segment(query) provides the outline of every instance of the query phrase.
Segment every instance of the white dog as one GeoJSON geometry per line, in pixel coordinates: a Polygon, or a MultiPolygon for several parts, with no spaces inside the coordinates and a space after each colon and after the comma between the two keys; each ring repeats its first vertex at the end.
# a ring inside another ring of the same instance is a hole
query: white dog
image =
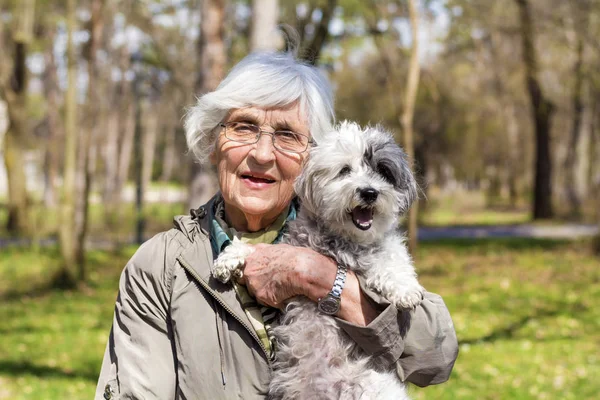
{"type": "MultiPolygon", "coordinates": [[[[362,129],[355,123],[343,122],[323,141],[313,148],[295,188],[301,202],[298,218],[289,224],[289,229],[284,241],[289,244],[311,248],[334,259],[340,264],[364,277],[368,287],[379,293],[399,309],[411,309],[420,304],[424,290],[418,281],[402,236],[397,230],[398,216],[406,212],[417,195],[417,187],[404,153],[394,142],[392,136],[378,127],[362,129]]],[[[273,332],[277,341],[277,350],[273,376],[269,390],[269,399],[408,399],[405,387],[394,372],[373,364],[370,358],[341,330],[332,316],[318,311],[317,305],[308,299],[298,297],[289,301],[280,324],[273,332]]],[[[241,273],[245,257],[252,251],[252,247],[235,240],[216,260],[214,276],[224,282],[241,273]]]]}

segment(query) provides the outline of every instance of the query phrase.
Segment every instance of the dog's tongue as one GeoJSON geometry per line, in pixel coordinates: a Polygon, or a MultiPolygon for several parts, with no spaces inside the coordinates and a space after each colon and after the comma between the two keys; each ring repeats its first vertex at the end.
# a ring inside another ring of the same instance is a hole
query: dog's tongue
{"type": "Polygon", "coordinates": [[[352,211],[352,216],[355,223],[359,228],[364,228],[368,229],[371,226],[373,218],[373,209],[367,208],[355,207],[352,211]]]}

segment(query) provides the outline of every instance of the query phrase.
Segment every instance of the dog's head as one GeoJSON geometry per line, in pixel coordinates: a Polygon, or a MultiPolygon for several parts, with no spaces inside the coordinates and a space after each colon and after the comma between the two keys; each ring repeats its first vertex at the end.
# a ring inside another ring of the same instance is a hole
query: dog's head
{"type": "Polygon", "coordinates": [[[417,186],[404,152],[395,143],[391,135],[379,127],[368,127],[363,129],[355,123],[344,121],[312,150],[302,173],[297,180],[295,188],[302,202],[302,207],[331,230],[360,243],[369,243],[379,239],[396,225],[398,216],[406,212],[417,197],[417,186]]]}

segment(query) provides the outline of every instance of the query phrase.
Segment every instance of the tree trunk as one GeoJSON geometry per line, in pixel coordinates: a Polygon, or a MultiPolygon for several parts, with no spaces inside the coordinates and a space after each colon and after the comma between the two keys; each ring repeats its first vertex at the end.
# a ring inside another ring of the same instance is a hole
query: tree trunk
{"type": "MultiPolygon", "coordinates": [[[[59,153],[57,143],[59,140],[59,135],[63,129],[60,113],[59,112],[61,108],[60,90],[58,84],[57,69],[52,47],[44,53],[45,62],[46,66],[43,75],[44,93],[48,102],[47,115],[48,133],[46,139],[46,146],[44,158],[44,178],[45,182],[44,193],[44,204],[48,209],[53,209],[57,206],[56,185],[56,180],[58,173],[58,155],[59,153]]],[[[48,35],[50,44],[54,42],[55,32],[54,28],[50,28],[48,35]]]]}
{"type": "Polygon", "coordinates": [[[299,35],[299,42],[300,44],[304,43],[305,38],[306,34],[306,28],[311,21],[314,10],[314,4],[306,4],[306,8],[303,14],[299,15],[296,11],[296,21],[295,28],[299,35]]]}
{"type": "Polygon", "coordinates": [[[518,144],[519,140],[519,127],[514,106],[510,106],[506,105],[504,115],[508,118],[507,125],[507,132],[509,147],[511,150],[509,158],[507,166],[506,164],[507,174],[507,182],[509,193],[509,203],[512,208],[516,207],[517,205],[519,195],[518,190],[518,185],[517,181],[519,176],[518,169],[518,162],[520,159],[522,151],[518,144]]]}
{"type": "MultiPolygon", "coordinates": [[[[597,128],[600,124],[600,93],[597,93],[596,96],[592,95],[592,100],[590,106],[589,137],[588,158],[589,161],[586,173],[587,186],[589,189],[591,197],[598,197],[600,193],[597,189],[600,182],[600,170],[598,166],[600,163],[600,129],[597,128]]],[[[596,209],[600,220],[600,208],[596,209]]]]}
{"type": "MultiPolygon", "coordinates": [[[[416,0],[409,0],[408,2],[412,36],[412,44],[410,52],[410,59],[408,75],[407,77],[403,111],[400,120],[403,132],[404,148],[414,171],[414,138],[413,123],[414,111],[420,76],[419,51],[419,40],[418,36],[419,30],[419,18],[416,0]]],[[[417,224],[418,206],[418,201],[415,201],[409,211],[408,216],[408,226],[409,248],[410,253],[414,256],[416,251],[418,230],[417,224]]]]}
{"type": "MultiPolygon", "coordinates": [[[[597,128],[600,126],[600,92],[593,92],[592,99],[590,106],[591,113],[589,127],[589,137],[588,160],[589,158],[588,169],[586,175],[587,185],[589,189],[589,195],[591,198],[600,199],[600,129],[597,128]]],[[[600,207],[595,207],[596,220],[600,221],[600,207]]],[[[600,255],[600,234],[598,237],[599,253],[600,255]]]]}
{"type": "Polygon", "coordinates": [[[554,105],[545,97],[538,79],[538,71],[537,58],[534,44],[535,40],[529,0],[515,0],[519,7],[522,45],[522,53],[525,66],[527,87],[530,98],[535,127],[536,148],[535,159],[533,211],[533,219],[547,219],[553,217],[552,198],[552,162],[550,154],[551,142],[550,132],[551,128],[551,120],[554,109],[554,105]]]}
{"type": "Polygon", "coordinates": [[[518,179],[519,161],[522,157],[522,150],[518,143],[519,141],[519,127],[516,114],[516,110],[513,101],[502,83],[508,79],[502,73],[502,56],[498,54],[498,48],[502,40],[496,32],[491,32],[490,40],[485,42],[489,45],[489,50],[492,56],[492,65],[494,76],[494,81],[495,93],[498,104],[498,108],[502,109],[502,115],[503,121],[506,127],[506,136],[508,148],[512,150],[508,154],[505,161],[504,167],[506,171],[506,183],[509,193],[509,202],[512,208],[516,207],[518,199],[518,179]]]}
{"type": "Polygon", "coordinates": [[[129,103],[123,111],[120,117],[120,132],[122,139],[119,154],[119,158],[116,185],[115,186],[115,199],[116,205],[120,203],[123,188],[129,177],[135,132],[135,111],[134,100],[131,98],[129,103]]]}
{"type": "Polygon", "coordinates": [[[28,221],[28,201],[26,183],[26,178],[24,168],[24,160],[22,140],[23,135],[27,132],[26,119],[24,104],[20,101],[7,101],[9,120],[9,127],[5,135],[4,142],[4,157],[8,186],[8,220],[6,228],[9,233],[16,235],[21,235],[27,233],[28,221]],[[20,108],[20,110],[15,110],[15,108],[20,108]]]}
{"type": "Polygon", "coordinates": [[[319,59],[322,50],[329,36],[329,24],[333,16],[334,11],[337,4],[337,0],[328,0],[325,6],[321,8],[322,16],[315,30],[315,33],[312,40],[309,45],[303,48],[301,55],[303,58],[312,64],[315,65],[319,59]]]}
{"type": "Polygon", "coordinates": [[[168,123],[164,131],[165,136],[164,151],[163,155],[161,172],[160,181],[165,182],[169,182],[173,174],[173,170],[175,165],[176,151],[176,143],[175,139],[178,132],[176,127],[172,124],[168,123]]]}
{"type": "Polygon", "coordinates": [[[76,250],[76,258],[79,269],[78,280],[83,283],[86,279],[85,262],[86,242],[88,231],[89,198],[95,166],[91,161],[95,161],[96,143],[96,133],[98,129],[99,104],[101,104],[97,83],[98,73],[96,62],[96,56],[103,30],[103,13],[105,0],[93,0],[91,6],[91,14],[87,60],[88,68],[88,79],[86,125],[82,131],[82,144],[79,151],[83,158],[81,171],[83,179],[83,183],[79,206],[77,211],[76,226],[77,231],[76,250]]]}
{"type": "Polygon", "coordinates": [[[145,124],[142,141],[142,151],[143,155],[142,164],[142,175],[143,187],[148,188],[152,180],[152,175],[155,155],[156,141],[158,130],[158,113],[155,109],[157,105],[149,104],[146,109],[145,124]]]}
{"type": "Polygon", "coordinates": [[[13,34],[14,48],[12,68],[9,82],[0,82],[1,88],[6,102],[9,120],[9,124],[4,140],[4,156],[8,185],[8,212],[7,231],[13,234],[23,234],[27,232],[28,224],[28,202],[24,158],[24,140],[28,131],[27,104],[27,90],[28,78],[26,60],[29,45],[32,39],[35,10],[35,0],[25,0],[17,4],[16,17],[16,28],[13,34]]]}
{"type": "MultiPolygon", "coordinates": [[[[593,249],[594,253],[600,257],[600,234],[599,234],[594,238],[593,243],[593,249]]],[[[600,224],[599,222],[598,227],[600,230],[600,224]]]]}
{"type": "Polygon", "coordinates": [[[133,138],[133,126],[131,122],[131,105],[130,86],[124,76],[130,65],[130,57],[125,45],[121,50],[118,58],[118,62],[121,75],[121,79],[115,91],[109,110],[108,123],[104,156],[105,174],[105,180],[103,198],[105,203],[107,214],[113,213],[121,202],[122,187],[127,178],[133,138]]]}
{"type": "Polygon", "coordinates": [[[583,47],[584,45],[582,36],[578,34],[576,50],[577,54],[573,72],[575,80],[572,94],[573,108],[573,120],[569,142],[567,149],[567,154],[564,162],[566,190],[567,198],[569,205],[569,213],[572,218],[578,218],[581,214],[581,200],[577,188],[577,148],[579,144],[581,134],[582,118],[584,108],[582,98],[584,73],[583,68],[583,47]]]}
{"type": "Polygon", "coordinates": [[[135,239],[137,244],[142,244],[144,240],[145,221],[144,210],[144,197],[145,189],[143,177],[143,148],[142,144],[144,133],[144,128],[142,125],[142,109],[141,83],[139,75],[137,71],[133,82],[134,104],[134,135],[133,144],[135,179],[136,190],[135,197],[136,220],[135,239]]]}
{"type": "Polygon", "coordinates": [[[158,120],[158,112],[152,109],[153,105],[147,101],[144,107],[141,99],[138,93],[136,96],[136,123],[134,144],[135,144],[136,194],[136,212],[137,216],[136,233],[136,242],[141,244],[143,242],[146,223],[146,215],[144,209],[147,200],[146,195],[152,176],[158,120]]]}
{"type": "MultiPolygon", "coordinates": [[[[219,83],[224,78],[226,59],[226,50],[224,40],[225,12],[225,0],[204,0],[201,6],[201,31],[198,48],[199,61],[200,65],[195,87],[196,95],[201,95],[216,89],[219,83]]],[[[189,208],[196,208],[203,204],[213,196],[218,187],[217,181],[210,167],[201,165],[194,161],[191,166],[188,201],[189,208]]]]}
{"type": "Polygon", "coordinates": [[[68,0],[67,11],[67,74],[68,84],[65,105],[65,140],[64,163],[64,176],[62,202],[62,217],[59,235],[63,266],[62,272],[59,276],[57,284],[66,287],[74,286],[75,280],[76,249],[75,244],[75,193],[77,136],[76,97],[77,63],[73,41],[73,35],[75,28],[75,0],[68,0]]]}
{"type": "Polygon", "coordinates": [[[116,107],[111,106],[108,112],[107,121],[106,140],[103,153],[104,173],[103,202],[107,207],[111,204],[115,202],[116,185],[118,173],[118,153],[119,123],[119,111],[116,107]]]}
{"type": "Polygon", "coordinates": [[[252,19],[250,45],[251,51],[268,50],[276,50],[281,44],[281,38],[277,28],[279,12],[279,0],[252,0],[252,19]]]}

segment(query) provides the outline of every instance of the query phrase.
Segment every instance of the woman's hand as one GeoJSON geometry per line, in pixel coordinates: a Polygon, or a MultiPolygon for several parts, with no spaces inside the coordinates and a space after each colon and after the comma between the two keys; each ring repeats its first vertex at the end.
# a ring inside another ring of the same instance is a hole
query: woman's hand
{"type": "MultiPolygon", "coordinates": [[[[286,300],[299,295],[305,296],[315,302],[327,295],[332,288],[337,271],[337,265],[334,260],[310,249],[283,244],[272,245],[264,244],[257,244],[253,253],[247,257],[243,276],[240,282],[248,288],[249,293],[255,297],[259,303],[278,308],[283,309],[286,300]]],[[[342,293],[341,308],[337,316],[349,322],[359,325],[367,325],[378,315],[377,311],[362,292],[355,274],[349,271],[346,280],[345,288],[342,293]]]]}
{"type": "Polygon", "coordinates": [[[331,259],[309,249],[296,247],[286,244],[269,245],[265,244],[257,244],[253,253],[246,258],[243,276],[239,283],[245,284],[251,294],[256,298],[259,303],[282,309],[286,300],[299,295],[310,297],[309,293],[315,282],[321,282],[326,279],[334,281],[337,267],[331,259]]]}

